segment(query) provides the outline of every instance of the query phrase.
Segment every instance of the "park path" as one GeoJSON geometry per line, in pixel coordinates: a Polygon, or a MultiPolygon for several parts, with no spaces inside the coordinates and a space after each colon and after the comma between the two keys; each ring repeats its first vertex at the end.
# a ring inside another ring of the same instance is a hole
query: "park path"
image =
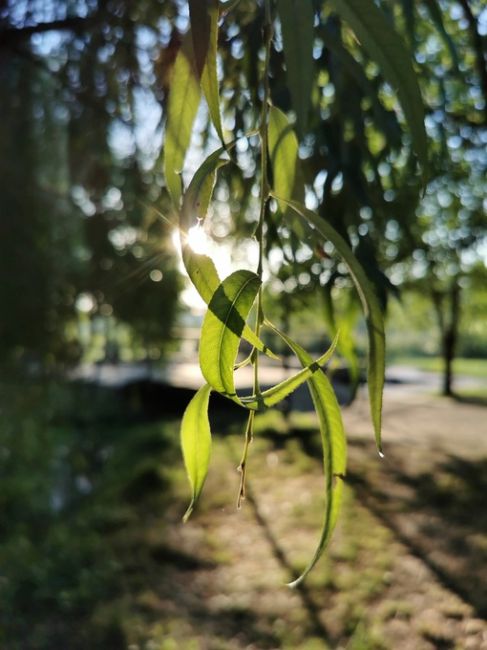
{"type": "Polygon", "coordinates": [[[252,470],[247,501],[238,513],[233,505],[239,479],[235,471],[239,453],[234,437],[217,440],[204,498],[196,515],[187,526],[178,525],[176,517],[169,527],[169,543],[195,561],[190,568],[169,567],[165,580],[154,585],[158,610],[177,623],[169,627],[166,634],[180,647],[213,650],[364,648],[368,650],[487,650],[487,535],[485,496],[487,492],[487,408],[408,391],[400,394],[395,389],[386,391],[384,409],[384,460],[379,459],[373,445],[366,395],[361,391],[355,403],[343,412],[350,443],[349,464],[344,510],[328,553],[300,590],[289,590],[284,585],[309,558],[319,534],[319,499],[322,483],[318,450],[311,439],[297,437],[282,445],[257,440],[251,455],[252,470]]]}

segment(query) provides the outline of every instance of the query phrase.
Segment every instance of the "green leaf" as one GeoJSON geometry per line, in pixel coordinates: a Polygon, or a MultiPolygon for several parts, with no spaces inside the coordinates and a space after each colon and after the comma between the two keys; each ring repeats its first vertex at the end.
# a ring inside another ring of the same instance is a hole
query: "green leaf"
{"type": "MultiPolygon", "coordinates": [[[[269,110],[268,138],[269,146],[269,152],[273,174],[273,186],[277,194],[285,199],[292,199],[302,202],[304,201],[304,179],[298,154],[299,145],[294,131],[285,114],[272,105],[269,110]]],[[[287,218],[296,216],[282,201],[279,207],[283,213],[287,213],[287,218]]],[[[301,234],[298,229],[297,236],[301,234]]]]}
{"type": "Polygon", "coordinates": [[[175,61],[169,93],[164,148],[164,171],[167,189],[176,208],[179,208],[181,196],[181,173],[191,137],[193,124],[198,108],[200,100],[200,89],[193,65],[191,34],[187,33],[175,61]]]}
{"type": "Polygon", "coordinates": [[[195,67],[198,77],[201,78],[207,58],[210,45],[211,29],[210,3],[206,0],[188,0],[189,7],[190,23],[192,39],[195,67]]]}
{"type": "Polygon", "coordinates": [[[443,40],[450,53],[454,68],[457,73],[459,73],[459,62],[458,53],[454,41],[447,31],[445,27],[441,10],[436,0],[425,0],[425,5],[432,21],[435,25],[443,40]]]}
{"type": "MultiPolygon", "coordinates": [[[[323,449],[325,507],[322,530],[317,548],[309,564],[300,576],[288,586],[294,587],[298,586],[313,568],[321,556],[332,535],[339,513],[342,498],[343,480],[346,470],[346,439],[339,406],[333,389],[324,372],[320,369],[307,380],[315,409],[319,418],[321,439],[323,449]]],[[[313,361],[303,348],[269,323],[267,323],[286,343],[294,352],[303,366],[307,367],[313,361]]]]}
{"type": "MultiPolygon", "coordinates": [[[[229,161],[219,157],[226,150],[222,147],[208,156],[195,173],[184,195],[180,215],[180,232],[182,236],[189,228],[205,218],[215,183],[217,170],[229,161]]],[[[190,279],[205,303],[208,304],[220,283],[220,279],[214,264],[208,256],[195,253],[189,246],[182,241],[182,248],[183,262],[190,279]]],[[[249,326],[245,325],[242,337],[248,341],[251,345],[271,358],[278,359],[276,355],[259,339],[249,326]]],[[[227,145],[227,150],[235,145],[235,141],[227,145]]]]}
{"type": "MultiPolygon", "coordinates": [[[[368,380],[369,398],[376,442],[379,453],[382,454],[381,439],[382,402],[385,370],[385,339],[383,315],[373,288],[361,266],[348,244],[334,228],[316,213],[293,201],[285,201],[289,206],[326,239],[332,243],[348,267],[360,298],[365,316],[367,326],[369,345],[368,368],[368,380]]],[[[276,200],[280,199],[272,192],[271,194],[276,200]]]]}
{"type": "Polygon", "coordinates": [[[313,54],[314,32],[314,20],[313,3],[309,0],[277,0],[277,8],[281,22],[283,43],[287,72],[287,78],[293,106],[296,113],[298,132],[302,138],[306,128],[312,88],[314,67],[313,54]]]}
{"type": "Polygon", "coordinates": [[[218,25],[218,21],[220,8],[218,0],[189,0],[190,18],[196,69],[201,80],[201,86],[208,104],[211,119],[220,138],[223,143],[223,135],[221,122],[219,94],[217,71],[218,25]]]}
{"type": "Polygon", "coordinates": [[[189,245],[182,245],[182,251],[183,263],[190,279],[204,302],[208,304],[220,283],[220,279],[215,266],[211,258],[205,255],[194,252],[189,245]]]}
{"type": "Polygon", "coordinates": [[[200,220],[205,219],[213,191],[216,179],[217,170],[229,162],[229,160],[220,158],[225,149],[221,147],[208,156],[196,171],[184,195],[180,216],[180,228],[182,232],[186,232],[191,226],[196,224],[200,220]]]}
{"type": "Polygon", "coordinates": [[[183,519],[185,522],[189,518],[200,495],[207,475],[210,457],[211,445],[211,434],[208,417],[208,408],[211,386],[205,385],[197,392],[188,405],[183,415],[180,432],[182,452],[187,473],[192,489],[192,499],[183,519]]]}
{"type": "Polygon", "coordinates": [[[345,312],[345,317],[340,319],[340,327],[337,326],[333,301],[332,296],[332,289],[333,283],[330,281],[324,285],[322,294],[325,314],[325,319],[331,333],[335,336],[339,328],[340,336],[337,345],[338,353],[347,361],[350,376],[351,390],[350,402],[354,400],[359,383],[360,375],[360,369],[354,339],[352,334],[355,323],[355,311],[349,307],[345,312]]]}
{"type": "Polygon", "coordinates": [[[222,282],[213,294],[202,326],[200,342],[200,365],[203,376],[213,389],[233,399],[237,399],[234,382],[233,373],[240,342],[247,318],[261,285],[261,281],[257,275],[250,271],[241,270],[233,273],[222,282]]]}
{"type": "Polygon", "coordinates": [[[424,171],[427,169],[427,139],[424,124],[424,109],[420,90],[415,72],[412,65],[410,53],[385,15],[375,4],[373,0],[330,0],[330,4],[341,17],[348,23],[371,58],[377,62],[386,80],[396,91],[411,132],[413,146],[424,171]]]}
{"type": "Polygon", "coordinates": [[[248,408],[256,410],[263,407],[271,407],[279,403],[306,381],[316,372],[321,369],[320,367],[329,361],[336,347],[338,336],[337,334],[330,347],[320,358],[307,364],[302,370],[271,388],[264,391],[257,396],[253,396],[241,398],[242,404],[248,408]]]}

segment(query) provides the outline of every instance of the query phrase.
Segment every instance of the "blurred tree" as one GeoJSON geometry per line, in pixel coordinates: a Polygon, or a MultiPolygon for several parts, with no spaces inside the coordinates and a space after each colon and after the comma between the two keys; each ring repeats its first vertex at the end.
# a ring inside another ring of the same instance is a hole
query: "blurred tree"
{"type": "Polygon", "coordinates": [[[75,322],[80,296],[93,317],[111,315],[119,322],[126,322],[145,344],[162,347],[168,339],[175,314],[180,282],[174,250],[168,243],[168,226],[162,222],[152,226],[145,204],[163,206],[160,175],[156,165],[161,145],[161,86],[157,81],[155,67],[161,44],[167,43],[178,3],[166,2],[55,2],[34,0],[21,3],[5,1],[0,8],[0,77],[4,94],[0,107],[0,147],[2,167],[0,178],[0,257],[2,317],[0,324],[1,356],[58,361],[78,358],[80,351],[75,328],[67,326],[75,322]]]}
{"type": "MultiPolygon", "coordinates": [[[[13,231],[1,240],[8,250],[2,261],[11,312],[3,323],[5,345],[27,347],[60,340],[65,319],[73,316],[73,305],[81,292],[88,293],[97,309],[150,331],[154,339],[161,311],[137,287],[142,278],[150,287],[161,255],[163,280],[154,283],[169,324],[174,295],[174,263],[169,248],[157,252],[146,236],[146,209],[136,200],[140,197],[168,212],[160,165],[163,120],[174,62],[188,23],[188,3],[174,0],[30,2],[5,2],[0,14],[1,75],[9,89],[2,105],[3,159],[20,161],[9,169],[19,177],[12,183],[4,173],[3,227],[13,231]],[[34,239],[27,263],[16,250],[22,248],[22,233],[16,247],[6,244],[17,229],[34,239]],[[31,279],[32,298],[18,288],[25,285],[22,275],[31,279]],[[130,294],[139,296],[138,309],[130,310],[130,294]],[[52,216],[43,216],[46,202],[52,216]]],[[[411,154],[411,144],[395,94],[382,69],[334,9],[334,2],[312,2],[315,28],[306,46],[312,61],[303,71],[303,94],[309,89],[309,101],[296,99],[288,33],[278,26],[271,51],[270,88],[272,103],[286,113],[294,110],[298,118],[300,164],[306,199],[351,245],[375,285],[384,307],[393,287],[385,271],[390,267],[395,285],[406,279],[396,265],[425,249],[425,228],[434,231],[450,227],[436,211],[418,226],[417,219],[440,184],[449,185],[448,168],[464,178],[455,180],[466,188],[471,177],[481,178],[485,160],[486,75],[485,70],[485,13],[480,0],[464,0],[454,4],[439,0],[380,2],[385,18],[402,34],[415,59],[427,107],[426,125],[433,145],[432,180],[424,202],[420,201],[421,180],[411,154]],[[455,157],[468,150],[470,158],[459,172],[455,157]]],[[[229,139],[242,136],[257,124],[261,89],[263,3],[250,0],[221,4],[219,48],[223,127],[229,139]]],[[[335,287],[346,288],[349,280],[329,247],[318,250],[314,242],[293,230],[285,214],[270,215],[266,242],[273,272],[300,280],[295,287],[308,284],[324,293],[329,322],[335,287]]],[[[241,239],[254,233],[258,213],[256,168],[260,154],[256,135],[239,142],[234,156],[242,172],[228,164],[219,175],[212,223],[216,237],[241,239]]],[[[209,120],[197,120],[193,145],[209,149],[217,142],[209,120]]],[[[353,345],[342,346],[342,353],[352,363],[353,345]]],[[[165,239],[165,226],[161,223],[159,241],[165,239]]],[[[483,231],[481,224],[474,235],[479,242],[483,231]]]]}

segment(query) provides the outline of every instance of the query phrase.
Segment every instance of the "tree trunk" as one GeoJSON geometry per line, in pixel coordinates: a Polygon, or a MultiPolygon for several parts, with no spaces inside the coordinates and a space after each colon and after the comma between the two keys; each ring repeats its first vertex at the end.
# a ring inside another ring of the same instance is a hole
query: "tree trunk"
{"type": "Polygon", "coordinates": [[[449,293],[449,301],[450,313],[448,322],[443,332],[443,353],[444,369],[442,394],[445,396],[453,396],[453,362],[455,355],[458,337],[460,310],[460,286],[455,282],[452,286],[449,293]]]}

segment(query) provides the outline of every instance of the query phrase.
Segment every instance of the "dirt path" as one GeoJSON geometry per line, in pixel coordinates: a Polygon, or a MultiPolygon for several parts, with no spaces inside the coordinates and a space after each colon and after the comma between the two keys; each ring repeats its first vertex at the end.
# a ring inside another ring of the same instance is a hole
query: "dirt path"
{"type": "Polygon", "coordinates": [[[296,424],[289,437],[260,438],[254,443],[249,497],[241,511],[235,512],[234,499],[239,479],[234,470],[240,450],[235,436],[216,441],[212,467],[199,513],[188,526],[175,523],[168,528],[171,547],[190,560],[186,566],[166,567],[164,581],[156,575],[141,604],[154,618],[151,648],[226,649],[302,648],[308,650],[323,648],[414,650],[487,648],[486,595],[487,523],[485,500],[487,481],[487,408],[410,394],[386,398],[384,417],[385,459],[381,461],[374,450],[365,397],[361,395],[355,405],[344,413],[350,441],[349,475],[342,516],[329,551],[301,589],[291,590],[284,586],[309,560],[319,534],[321,475],[318,449],[311,422],[296,424]]]}

